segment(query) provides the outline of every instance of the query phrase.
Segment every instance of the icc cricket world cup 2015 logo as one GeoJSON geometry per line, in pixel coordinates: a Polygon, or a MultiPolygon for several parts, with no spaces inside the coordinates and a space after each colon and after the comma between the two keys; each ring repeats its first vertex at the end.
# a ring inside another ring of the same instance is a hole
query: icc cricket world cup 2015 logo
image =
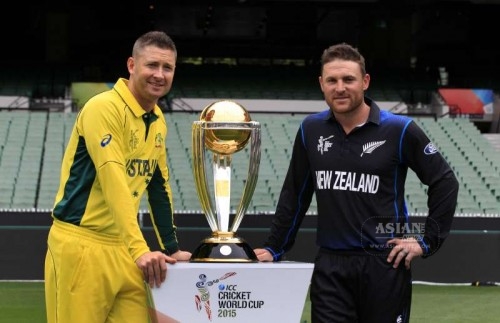
{"type": "Polygon", "coordinates": [[[210,296],[209,287],[232,276],[237,274],[234,272],[228,272],[221,277],[215,280],[211,281],[207,281],[207,278],[205,274],[201,274],[199,277],[200,281],[195,284],[198,290],[199,294],[195,296],[195,302],[196,308],[199,313],[204,308],[208,319],[212,322],[212,311],[210,303],[210,296]]]}

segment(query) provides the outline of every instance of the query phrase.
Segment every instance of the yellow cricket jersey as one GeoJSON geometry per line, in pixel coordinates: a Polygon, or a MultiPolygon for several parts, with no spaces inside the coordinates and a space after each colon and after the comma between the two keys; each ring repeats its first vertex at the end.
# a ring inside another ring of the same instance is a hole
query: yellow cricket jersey
{"type": "Polygon", "coordinates": [[[128,80],[120,78],[112,89],[95,96],[88,101],[78,114],[62,163],[60,184],[56,197],[52,215],[56,219],[108,235],[121,236],[134,260],[149,250],[138,224],[137,216],[141,198],[146,189],[153,225],[161,248],[169,254],[179,250],[173,218],[173,207],[171,189],[168,181],[169,177],[165,144],[167,132],[166,122],[160,108],[157,105],[151,113],[147,113],[137,102],[127,87],[128,80]]]}

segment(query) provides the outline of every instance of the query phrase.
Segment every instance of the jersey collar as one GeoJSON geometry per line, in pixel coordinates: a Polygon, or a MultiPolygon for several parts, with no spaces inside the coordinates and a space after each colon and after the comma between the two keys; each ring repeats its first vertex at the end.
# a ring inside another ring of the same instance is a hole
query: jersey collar
{"type": "Polygon", "coordinates": [[[378,105],[370,98],[365,96],[364,99],[366,103],[366,104],[370,106],[370,111],[367,122],[373,123],[379,125],[380,123],[380,109],[378,105]]]}
{"type": "MultiPolygon", "coordinates": [[[[370,112],[366,123],[373,123],[379,125],[380,123],[380,109],[378,105],[370,98],[365,96],[364,100],[369,107],[370,105],[370,112]]],[[[328,113],[325,116],[325,120],[332,119],[332,120],[336,120],[331,109],[328,109],[328,113]]]]}

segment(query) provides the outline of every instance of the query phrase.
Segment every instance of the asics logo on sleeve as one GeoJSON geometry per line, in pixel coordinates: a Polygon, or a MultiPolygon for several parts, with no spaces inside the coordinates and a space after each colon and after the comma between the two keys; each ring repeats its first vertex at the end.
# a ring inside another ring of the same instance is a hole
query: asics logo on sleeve
{"type": "Polygon", "coordinates": [[[435,154],[438,150],[436,146],[431,142],[429,142],[424,149],[424,153],[427,155],[435,154]]]}
{"type": "Polygon", "coordinates": [[[104,147],[107,146],[110,142],[112,138],[112,135],[110,134],[106,134],[102,139],[100,145],[102,146],[100,147],[104,147]]]}

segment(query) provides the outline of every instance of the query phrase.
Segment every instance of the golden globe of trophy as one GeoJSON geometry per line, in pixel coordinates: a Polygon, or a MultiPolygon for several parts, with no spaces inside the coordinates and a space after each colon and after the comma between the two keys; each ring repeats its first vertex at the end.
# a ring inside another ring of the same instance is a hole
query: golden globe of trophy
{"type": "Polygon", "coordinates": [[[242,105],[230,100],[220,100],[208,105],[201,113],[199,121],[193,122],[192,131],[193,175],[201,207],[212,231],[211,236],[204,239],[192,254],[190,262],[258,262],[257,258],[253,250],[245,240],[237,236],[236,232],[250,203],[257,182],[260,159],[260,146],[261,140],[260,123],[251,120],[249,113],[242,105]],[[243,192],[233,218],[230,213],[232,156],[246,147],[250,143],[247,178],[244,182],[243,192]],[[213,194],[210,193],[209,180],[213,180],[213,194]],[[211,179],[207,170],[211,161],[212,166],[211,179]],[[205,155],[211,151],[212,157],[208,162],[205,155]]]}

